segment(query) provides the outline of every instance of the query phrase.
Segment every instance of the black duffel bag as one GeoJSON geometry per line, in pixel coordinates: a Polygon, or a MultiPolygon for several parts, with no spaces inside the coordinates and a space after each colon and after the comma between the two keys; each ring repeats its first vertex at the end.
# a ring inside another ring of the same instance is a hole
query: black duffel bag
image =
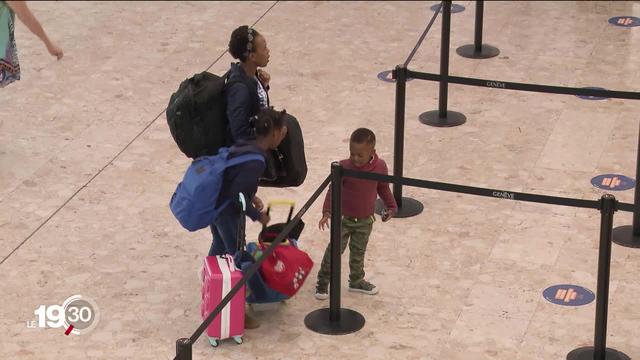
{"type": "Polygon", "coordinates": [[[307,167],[304,149],[304,143],[302,131],[298,120],[290,114],[285,113],[285,117],[284,122],[287,127],[287,134],[276,150],[269,151],[266,158],[266,169],[259,181],[259,185],[263,187],[295,187],[300,185],[304,182],[307,172],[307,167]]]}

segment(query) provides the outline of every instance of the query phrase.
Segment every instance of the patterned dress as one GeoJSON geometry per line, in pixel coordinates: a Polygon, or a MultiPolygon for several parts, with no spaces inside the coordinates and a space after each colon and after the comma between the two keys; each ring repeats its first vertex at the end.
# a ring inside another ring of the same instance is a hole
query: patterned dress
{"type": "Polygon", "coordinates": [[[14,13],[8,5],[4,1],[0,1],[0,89],[13,82],[20,79],[20,70],[17,51],[14,34],[14,25],[15,17],[14,13]]]}

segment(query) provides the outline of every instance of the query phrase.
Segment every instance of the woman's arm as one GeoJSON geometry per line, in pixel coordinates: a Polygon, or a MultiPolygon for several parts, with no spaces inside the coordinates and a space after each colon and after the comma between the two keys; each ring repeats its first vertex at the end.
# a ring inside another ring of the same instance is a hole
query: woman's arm
{"type": "Polygon", "coordinates": [[[46,46],[50,54],[60,59],[63,57],[63,51],[51,41],[37,19],[28,7],[25,1],[6,1],[7,5],[16,13],[18,17],[27,27],[32,33],[39,37],[46,46]]]}
{"type": "Polygon", "coordinates": [[[234,143],[239,140],[252,137],[253,133],[249,124],[249,109],[250,95],[246,86],[241,83],[233,83],[227,91],[227,116],[232,137],[234,143]]]}

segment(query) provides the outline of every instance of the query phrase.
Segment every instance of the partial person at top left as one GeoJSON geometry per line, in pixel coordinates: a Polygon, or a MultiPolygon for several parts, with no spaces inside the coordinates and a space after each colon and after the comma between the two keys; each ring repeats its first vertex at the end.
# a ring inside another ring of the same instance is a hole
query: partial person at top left
{"type": "Polygon", "coordinates": [[[50,54],[60,60],[63,56],[63,52],[60,47],[50,40],[45,31],[38,20],[29,8],[26,1],[0,1],[0,87],[4,87],[9,84],[20,79],[20,69],[14,33],[15,25],[15,15],[34,34],[41,39],[50,54]]]}

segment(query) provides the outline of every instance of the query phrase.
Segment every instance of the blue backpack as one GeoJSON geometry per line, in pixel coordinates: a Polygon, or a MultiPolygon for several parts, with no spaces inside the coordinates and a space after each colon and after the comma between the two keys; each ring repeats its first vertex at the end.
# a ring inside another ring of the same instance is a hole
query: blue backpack
{"type": "Polygon", "coordinates": [[[228,160],[230,148],[220,148],[217,155],[200,157],[194,160],[187,170],[183,180],[177,187],[170,201],[170,207],[173,214],[183,227],[191,232],[210,226],[221,211],[228,205],[230,201],[225,202],[216,207],[222,185],[225,169],[248,161],[257,160],[264,162],[264,156],[257,153],[244,153],[228,160]]]}

